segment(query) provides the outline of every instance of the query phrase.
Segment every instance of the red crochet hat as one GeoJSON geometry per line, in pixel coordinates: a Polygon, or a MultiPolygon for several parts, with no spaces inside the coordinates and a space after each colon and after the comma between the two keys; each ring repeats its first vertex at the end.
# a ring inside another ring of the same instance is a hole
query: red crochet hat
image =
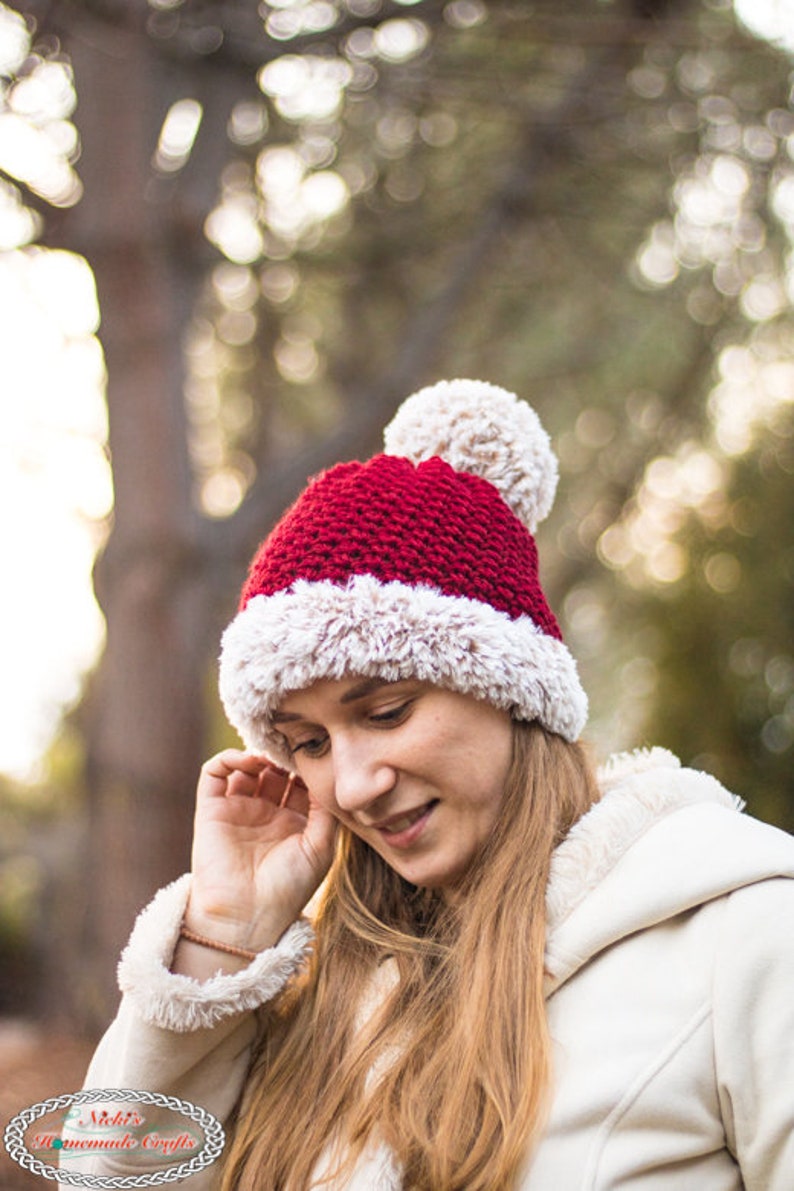
{"type": "Polygon", "coordinates": [[[380,676],[390,681],[412,677],[483,699],[523,720],[536,720],[567,739],[577,739],[586,719],[587,703],[576,668],[540,586],[534,530],[552,506],[558,469],[548,438],[532,408],[504,390],[477,380],[444,381],[418,392],[403,404],[385,434],[386,452],[368,461],[340,464],[314,479],[257,551],[242,592],[239,612],[224,634],[219,685],[226,712],[249,746],[278,751],[278,734],[271,730],[270,717],[283,696],[323,678],[380,676]]]}

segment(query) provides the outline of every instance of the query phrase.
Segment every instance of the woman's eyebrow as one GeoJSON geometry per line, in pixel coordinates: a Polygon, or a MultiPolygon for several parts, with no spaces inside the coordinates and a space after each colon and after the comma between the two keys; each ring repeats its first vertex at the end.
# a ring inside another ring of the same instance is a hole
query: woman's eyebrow
{"type": "Polygon", "coordinates": [[[370,678],[358,683],[342,695],[339,700],[340,704],[347,704],[370,694],[382,687],[394,684],[386,680],[378,678],[370,678]]]}
{"type": "Polygon", "coordinates": [[[290,721],[295,721],[303,717],[294,713],[289,713],[277,711],[274,711],[271,717],[272,723],[284,723],[290,721]]]}
{"type": "MultiPolygon", "coordinates": [[[[342,695],[339,700],[339,704],[347,704],[363,698],[384,686],[395,685],[387,680],[376,678],[369,678],[357,683],[342,695]]],[[[296,721],[306,718],[299,713],[293,713],[278,711],[274,711],[271,718],[273,723],[283,723],[296,721]]]]}

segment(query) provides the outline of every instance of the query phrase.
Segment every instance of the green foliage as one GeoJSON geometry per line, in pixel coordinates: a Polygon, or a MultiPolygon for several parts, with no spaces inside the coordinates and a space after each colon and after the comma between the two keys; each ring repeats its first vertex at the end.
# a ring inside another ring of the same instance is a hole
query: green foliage
{"type": "Polygon", "coordinates": [[[69,847],[74,840],[77,817],[82,804],[83,741],[73,717],[65,721],[42,764],[38,781],[22,783],[0,775],[0,974],[0,1010],[17,1013],[23,1008],[28,1012],[35,999],[33,982],[38,966],[43,898],[63,897],[64,887],[61,880],[69,847]]]}
{"type": "Polygon", "coordinates": [[[662,609],[663,639],[655,723],[660,741],[674,745],[685,759],[716,773],[728,786],[744,794],[757,814],[794,831],[794,779],[790,755],[794,740],[794,536],[794,419],[789,408],[776,427],[761,434],[753,452],[739,459],[726,497],[727,513],[724,523],[709,530],[698,517],[691,517],[681,533],[691,561],[684,577],[673,587],[662,609]]]}

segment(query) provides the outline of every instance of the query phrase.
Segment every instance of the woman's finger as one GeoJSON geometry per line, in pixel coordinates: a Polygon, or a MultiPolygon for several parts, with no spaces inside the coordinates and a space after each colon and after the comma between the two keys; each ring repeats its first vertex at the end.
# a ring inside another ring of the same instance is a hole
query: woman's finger
{"type": "Polygon", "coordinates": [[[216,798],[232,794],[242,795],[248,797],[256,796],[263,771],[272,764],[263,755],[232,749],[227,749],[209,759],[202,767],[198,787],[199,798],[205,797],[216,798]]]}
{"type": "Polygon", "coordinates": [[[225,796],[241,796],[251,798],[256,797],[259,792],[260,780],[260,774],[251,774],[237,770],[230,774],[226,784],[225,796]]]}
{"type": "Polygon", "coordinates": [[[303,815],[308,815],[310,802],[308,789],[298,774],[290,773],[286,782],[279,802],[280,806],[289,808],[303,815]]]}
{"type": "Polygon", "coordinates": [[[268,760],[258,777],[258,788],[256,792],[258,796],[266,799],[277,806],[289,806],[293,809],[301,809],[300,791],[306,792],[304,783],[295,775],[268,760]]]}

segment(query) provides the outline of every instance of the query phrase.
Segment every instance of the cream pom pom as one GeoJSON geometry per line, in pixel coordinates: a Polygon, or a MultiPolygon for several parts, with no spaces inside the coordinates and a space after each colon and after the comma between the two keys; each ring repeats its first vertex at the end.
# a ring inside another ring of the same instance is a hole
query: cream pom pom
{"type": "Polygon", "coordinates": [[[472,473],[491,482],[523,523],[532,533],[552,508],[558,477],[558,466],[549,438],[534,410],[507,390],[483,381],[458,379],[438,383],[420,390],[404,402],[384,433],[386,454],[407,457],[415,464],[438,455],[458,471],[472,473]]]}

